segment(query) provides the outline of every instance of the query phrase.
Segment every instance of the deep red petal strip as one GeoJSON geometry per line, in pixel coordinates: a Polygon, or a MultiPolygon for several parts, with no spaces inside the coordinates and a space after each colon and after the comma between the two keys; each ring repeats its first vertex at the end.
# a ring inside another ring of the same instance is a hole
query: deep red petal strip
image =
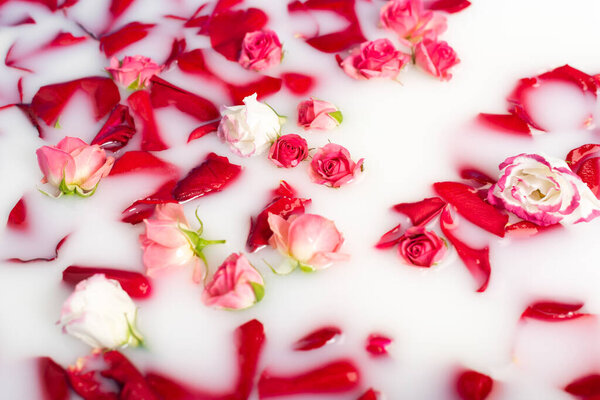
{"type": "Polygon", "coordinates": [[[105,123],[90,144],[97,144],[107,150],[116,151],[122,148],[126,145],[136,132],[134,120],[133,119],[129,112],[129,107],[119,104],[113,110],[105,123]]]}
{"type": "Polygon", "coordinates": [[[296,189],[292,187],[289,183],[284,180],[281,180],[279,186],[272,192],[274,197],[282,196],[287,197],[297,197],[297,193],[296,189]]]}
{"type": "Polygon", "coordinates": [[[39,357],[37,360],[37,368],[43,400],[69,400],[69,390],[68,386],[67,373],[62,367],[49,357],[39,357]]]}
{"type": "Polygon", "coordinates": [[[564,389],[568,393],[572,395],[577,396],[583,399],[589,400],[593,400],[600,396],[600,374],[591,374],[586,376],[579,378],[568,384],[564,389]]]}
{"type": "Polygon", "coordinates": [[[461,373],[458,377],[456,383],[456,392],[461,400],[485,400],[489,395],[493,387],[493,380],[488,376],[472,370],[468,370],[461,373]]]}
{"type": "Polygon", "coordinates": [[[145,24],[138,22],[131,22],[115,32],[105,35],[100,38],[100,49],[109,58],[121,50],[136,42],[141,40],[147,36],[149,32],[156,24],[145,24]]]}
{"type": "Polygon", "coordinates": [[[580,164],[587,159],[592,156],[600,156],[600,144],[585,144],[570,151],[566,157],[566,161],[574,172],[578,171],[581,165],[580,164]]]}
{"type": "Polygon", "coordinates": [[[365,349],[371,356],[375,357],[388,356],[387,346],[391,345],[393,341],[392,339],[384,335],[378,334],[370,334],[367,339],[365,349]]]}
{"type": "Polygon", "coordinates": [[[213,394],[202,392],[195,388],[191,388],[186,385],[171,378],[154,372],[151,372],[146,375],[146,381],[151,389],[163,400],[233,400],[231,396],[213,394]]]}
{"type": "Polygon", "coordinates": [[[12,209],[9,214],[7,222],[7,227],[14,230],[27,230],[28,226],[26,201],[22,196],[12,209]]]}
{"type": "Polygon", "coordinates": [[[172,203],[178,202],[174,198],[172,193],[178,180],[170,180],[163,185],[154,193],[142,199],[136,201],[122,212],[122,216],[121,221],[126,223],[135,224],[141,223],[145,219],[150,218],[154,212],[157,204],[172,203]]]}
{"type": "Polygon", "coordinates": [[[263,325],[258,320],[254,319],[237,328],[234,334],[234,339],[237,350],[238,374],[233,398],[238,399],[248,399],[254,386],[254,380],[257,370],[260,355],[264,346],[265,336],[263,325]]]}
{"type": "Polygon", "coordinates": [[[308,334],[295,342],[292,348],[297,351],[307,351],[312,350],[323,347],[327,344],[334,343],[336,340],[342,333],[341,329],[337,327],[331,326],[320,328],[308,334]]]}
{"type": "Polygon", "coordinates": [[[357,400],[377,400],[378,398],[378,393],[380,393],[376,391],[372,388],[370,388],[360,396],[357,400]]]}
{"type": "Polygon", "coordinates": [[[457,228],[450,212],[447,207],[442,213],[440,220],[440,226],[443,234],[456,249],[457,253],[475,280],[478,286],[477,292],[483,292],[487,287],[491,273],[491,267],[489,259],[489,247],[487,246],[482,249],[475,249],[470,247],[464,243],[453,234],[453,230],[457,228]]]}
{"type": "Polygon", "coordinates": [[[211,45],[213,49],[221,54],[231,61],[237,61],[240,54],[242,42],[246,33],[262,29],[268,23],[268,17],[262,10],[255,8],[251,8],[244,10],[238,10],[234,11],[227,9],[220,11],[213,15],[208,26],[208,33],[210,37],[211,45]]]}
{"type": "Polygon", "coordinates": [[[171,51],[169,55],[163,65],[167,68],[181,56],[184,52],[186,48],[187,44],[185,38],[179,38],[174,39],[171,47],[171,51]]]}
{"type": "Polygon", "coordinates": [[[160,174],[160,175],[175,179],[179,177],[180,173],[179,167],[175,165],[165,161],[146,151],[130,151],[125,153],[119,158],[115,162],[108,176],[115,176],[123,174],[132,173],[160,174]]]}
{"type": "Polygon", "coordinates": [[[467,0],[436,0],[430,1],[425,3],[425,7],[430,10],[439,11],[444,11],[450,13],[457,13],[470,6],[471,2],[467,0]]]}
{"type": "Polygon", "coordinates": [[[74,36],[73,33],[60,31],[51,41],[46,44],[42,46],[42,49],[49,49],[74,45],[82,42],[87,40],[89,38],[86,36],[74,36]]]}
{"type": "MultiPolygon", "coordinates": [[[[178,66],[181,70],[188,73],[195,74],[208,78],[212,78],[215,77],[214,73],[209,69],[206,63],[203,51],[202,49],[196,49],[186,52],[180,55],[177,60],[178,66]]],[[[219,83],[222,83],[222,79],[218,78],[219,83]]]]}
{"type": "Polygon", "coordinates": [[[488,127],[509,133],[527,136],[531,136],[531,132],[528,123],[515,114],[496,114],[480,113],[478,116],[478,121],[488,127]]]}
{"type": "Polygon", "coordinates": [[[591,314],[576,312],[583,307],[584,303],[564,303],[549,301],[543,301],[530,304],[521,316],[522,319],[529,318],[550,322],[557,322],[570,320],[590,315],[591,314]]]}
{"type": "Polygon", "coordinates": [[[234,104],[242,104],[244,98],[256,92],[258,100],[261,100],[270,95],[276,93],[281,89],[282,83],[281,79],[268,76],[264,76],[258,80],[246,84],[240,85],[226,84],[230,98],[234,104]]]}
{"type": "Polygon", "coordinates": [[[446,204],[443,200],[437,197],[429,198],[413,203],[402,203],[394,205],[393,209],[408,216],[413,225],[423,225],[427,223],[442,211],[446,204]]]}
{"type": "Polygon", "coordinates": [[[200,138],[210,133],[217,131],[218,127],[220,123],[220,118],[219,120],[207,123],[196,128],[191,132],[189,136],[187,141],[188,143],[192,141],[200,138]]]}
{"type": "Polygon", "coordinates": [[[150,98],[153,108],[159,108],[174,105],[177,109],[202,121],[213,121],[221,116],[216,106],[208,100],[178,87],[154,75],[151,79],[152,84],[150,94],[150,98]]]}
{"type": "Polygon", "coordinates": [[[161,400],[152,390],[142,375],[134,365],[123,355],[117,351],[109,351],[103,354],[103,358],[107,365],[106,369],[101,371],[101,375],[107,378],[112,379],[121,385],[120,399],[153,400],[161,400]]]}
{"type": "Polygon", "coordinates": [[[577,174],[588,186],[597,198],[600,198],[600,157],[595,157],[586,160],[581,164],[579,170],[578,168],[577,174]]]}
{"type": "Polygon", "coordinates": [[[506,232],[512,236],[510,237],[531,237],[543,232],[563,227],[559,223],[547,226],[540,226],[528,221],[520,221],[506,226],[506,232]]]}
{"type": "Polygon", "coordinates": [[[161,137],[156,123],[149,93],[145,91],[141,90],[135,92],[128,97],[127,101],[133,112],[142,122],[142,142],[141,146],[142,150],[151,151],[160,151],[168,149],[168,147],[164,142],[161,137]]]}
{"type": "Polygon", "coordinates": [[[386,249],[392,247],[398,243],[403,234],[403,230],[401,228],[401,224],[399,224],[393,228],[385,233],[381,237],[375,246],[378,249],[386,249]]]}
{"type": "Polygon", "coordinates": [[[316,79],[313,77],[305,74],[293,72],[282,73],[281,77],[283,81],[284,86],[294,94],[301,96],[308,94],[314,87],[316,83],[316,79]]]}
{"type": "Polygon", "coordinates": [[[504,237],[505,233],[505,228],[508,222],[508,215],[502,213],[497,209],[483,200],[472,187],[458,182],[437,182],[433,186],[438,195],[450,204],[456,207],[457,211],[469,221],[487,231],[500,237],[504,237]]]}
{"type": "Polygon", "coordinates": [[[6,261],[14,263],[18,263],[22,264],[42,261],[46,262],[50,262],[56,260],[60,249],[66,241],[69,236],[70,235],[66,235],[58,242],[55,248],[55,252],[53,256],[49,257],[39,257],[31,259],[11,258],[7,259],[6,261]]]}
{"type": "Polygon", "coordinates": [[[151,293],[151,287],[150,282],[147,277],[140,273],[133,271],[122,270],[110,268],[98,267],[85,267],[72,265],[68,267],[63,271],[62,276],[63,282],[68,284],[74,286],[81,281],[86,279],[96,274],[104,274],[109,279],[113,279],[119,282],[124,291],[128,293],[131,297],[140,299],[149,297],[151,293]]]}
{"type": "Polygon", "coordinates": [[[459,172],[461,178],[467,180],[472,180],[482,185],[492,184],[490,185],[496,184],[496,180],[480,170],[476,168],[470,167],[462,167],[459,172]]]}
{"type": "Polygon", "coordinates": [[[107,392],[103,390],[103,385],[99,381],[95,371],[91,371],[83,373],[75,368],[70,367],[67,370],[67,374],[71,388],[80,396],[85,400],[119,400],[118,394],[113,392],[107,392]]]}

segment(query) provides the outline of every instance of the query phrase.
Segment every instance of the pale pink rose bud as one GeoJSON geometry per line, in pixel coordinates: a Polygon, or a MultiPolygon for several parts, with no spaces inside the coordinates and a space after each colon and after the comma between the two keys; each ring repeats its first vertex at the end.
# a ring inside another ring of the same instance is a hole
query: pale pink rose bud
{"type": "Polygon", "coordinates": [[[303,271],[312,271],[326,268],[337,261],[347,260],[349,256],[339,252],[344,240],[342,235],[337,229],[334,222],[318,215],[310,214],[297,214],[290,216],[287,220],[275,214],[269,213],[268,224],[273,233],[268,243],[282,254],[288,257],[291,265],[285,267],[287,273],[299,266],[303,271]]]}
{"type": "Polygon", "coordinates": [[[110,61],[110,67],[106,68],[106,69],[112,76],[114,80],[124,87],[132,89],[142,89],[146,87],[152,77],[158,74],[163,70],[164,66],[160,66],[150,58],[139,55],[134,56],[125,56],[121,62],[116,57],[112,57],[110,61]]]}
{"type": "Polygon", "coordinates": [[[421,0],[391,0],[382,7],[380,13],[380,21],[382,26],[397,33],[399,37],[404,44],[409,45],[416,43],[426,37],[431,39],[435,39],[446,30],[447,26],[446,21],[446,17],[442,14],[424,10],[421,0]]]}
{"type": "Polygon", "coordinates": [[[426,230],[421,226],[414,226],[407,229],[403,236],[399,239],[398,246],[399,253],[406,262],[413,265],[423,267],[429,267],[439,262],[445,255],[447,248],[444,242],[435,232],[426,230]]]}
{"type": "Polygon", "coordinates": [[[312,159],[309,170],[309,176],[313,182],[336,188],[349,183],[359,176],[362,171],[364,159],[360,159],[357,163],[353,161],[347,149],[342,146],[333,143],[329,143],[316,151],[312,159]]]}
{"type": "Polygon", "coordinates": [[[98,145],[89,145],[80,139],[72,137],[65,137],[55,146],[43,146],[36,151],[39,167],[44,175],[43,182],[49,190],[49,194],[56,196],[64,194],[74,194],[85,196],[93,194],[100,180],[109,173],[114,163],[114,157],[107,157],[105,151],[98,145]]]}
{"type": "Polygon", "coordinates": [[[272,145],[269,152],[269,158],[276,166],[284,168],[291,168],[297,166],[302,161],[308,157],[308,146],[306,140],[295,134],[288,134],[279,137],[272,145]]]}
{"type": "Polygon", "coordinates": [[[425,70],[425,71],[441,80],[450,80],[452,76],[448,70],[460,62],[455,51],[445,42],[428,39],[425,39],[416,45],[415,52],[415,58],[416,64],[425,70]]]}
{"type": "Polygon", "coordinates": [[[207,284],[202,294],[202,300],[206,305],[224,309],[238,310],[247,308],[261,300],[264,295],[264,282],[262,277],[243,254],[234,253],[229,256],[218,269],[213,277],[212,281],[207,284]]]}
{"type": "Polygon", "coordinates": [[[336,106],[328,102],[312,98],[302,102],[298,106],[298,125],[306,129],[330,130],[338,126],[343,120],[342,114],[336,106]]]}
{"type": "Polygon", "coordinates": [[[377,40],[362,43],[359,48],[355,48],[348,57],[343,60],[340,65],[348,76],[357,79],[368,79],[378,77],[395,79],[401,70],[410,60],[410,56],[397,50],[389,39],[377,39],[377,40]]]}
{"type": "Polygon", "coordinates": [[[238,63],[244,68],[257,71],[261,71],[277,65],[281,62],[282,54],[282,47],[277,35],[274,31],[265,29],[246,33],[242,43],[242,48],[240,57],[238,63]]]}

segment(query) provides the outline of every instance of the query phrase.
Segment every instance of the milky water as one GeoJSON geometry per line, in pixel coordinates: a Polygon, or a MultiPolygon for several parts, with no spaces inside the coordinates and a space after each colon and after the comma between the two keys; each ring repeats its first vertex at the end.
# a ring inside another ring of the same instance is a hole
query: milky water
{"type": "MultiPolygon", "coordinates": [[[[517,321],[527,303],[541,298],[585,302],[585,312],[600,313],[599,221],[579,225],[527,240],[498,239],[463,222],[461,236],[474,245],[491,244],[492,277],[486,293],[476,293],[474,281],[452,250],[444,262],[428,270],[405,266],[393,251],[379,252],[372,247],[382,233],[406,219],[390,210],[390,205],[432,196],[431,182],[457,179],[457,166],[474,165],[494,176],[505,157],[525,152],[541,152],[563,158],[572,147],[597,141],[597,131],[577,129],[581,110],[591,105],[568,87],[549,87],[533,113],[547,121],[553,132],[530,139],[486,131],[472,122],[478,112],[503,112],[506,97],[517,80],[568,63],[591,74],[600,70],[594,51],[600,47],[597,25],[600,3],[592,0],[575,2],[487,0],[449,18],[449,30],[443,37],[456,49],[462,61],[450,82],[441,83],[412,68],[400,74],[402,83],[384,81],[353,82],[339,70],[333,57],[316,51],[294,36],[298,33],[312,34],[318,21],[322,33],[340,28],[340,21],[323,13],[314,18],[289,17],[285,1],[246,1],[267,10],[286,51],[283,63],[271,72],[299,71],[318,76],[319,83],[312,95],[336,103],[344,113],[344,123],[335,131],[301,133],[313,148],[331,141],[346,146],[355,159],[366,158],[363,179],[336,191],[310,183],[305,164],[293,170],[276,169],[264,156],[241,160],[213,136],[185,144],[195,122],[170,107],[156,111],[156,118],[170,149],[157,154],[186,170],[195,166],[212,150],[245,167],[241,178],[226,191],[187,203],[184,208],[191,222],[196,208],[204,222],[206,238],[226,239],[228,243],[205,250],[212,271],[232,252],[243,251],[250,220],[269,200],[269,192],[283,178],[312,200],[310,211],[334,220],[346,239],[344,249],[353,259],[315,274],[272,275],[265,262],[279,263],[281,257],[270,249],[248,256],[266,279],[266,297],[253,308],[238,312],[216,311],[200,303],[201,288],[190,282],[191,270],[172,271],[153,281],[154,295],[139,302],[139,330],[144,333],[149,348],[124,351],[137,365],[172,375],[197,386],[216,390],[229,388],[236,371],[232,333],[236,326],[256,317],[266,326],[267,342],[259,367],[290,374],[341,357],[352,357],[362,371],[361,390],[349,395],[319,397],[348,399],[373,386],[391,399],[452,399],[452,375],[462,366],[490,374],[498,382],[493,399],[569,399],[560,388],[576,377],[600,368],[600,328],[595,319],[557,324],[517,321]],[[291,343],[308,332],[326,324],[342,327],[343,340],[310,353],[292,352],[291,343]],[[388,359],[372,359],[364,350],[365,338],[374,331],[394,338],[388,359]]],[[[0,111],[0,214],[4,219],[21,195],[26,194],[33,232],[25,236],[1,230],[0,257],[48,256],[60,237],[72,233],[55,262],[22,265],[2,263],[0,270],[0,397],[8,399],[38,399],[30,358],[47,354],[65,366],[89,352],[88,346],[62,333],[56,324],[62,303],[72,290],[60,284],[62,270],[70,264],[97,265],[143,271],[138,239],[143,227],[119,223],[120,212],[134,200],[154,191],[162,182],[151,176],[106,178],[93,197],[50,199],[35,190],[40,178],[34,151],[44,143],[18,109],[0,111]]],[[[107,62],[91,41],[50,54],[30,57],[21,64],[37,71],[32,75],[1,66],[0,97],[2,104],[16,101],[15,81],[22,75],[26,102],[43,85],[102,73],[107,62]]],[[[0,20],[15,21],[27,11],[39,24],[0,30],[0,55],[18,38],[23,55],[62,29],[81,35],[75,23],[26,3],[3,7],[0,20]]],[[[76,96],[60,118],[61,129],[48,129],[47,142],[54,144],[67,134],[90,141],[103,123],[94,123],[87,99],[76,96]]],[[[160,29],[117,55],[143,54],[162,62],[168,54],[173,36],[182,35],[177,22],[161,19],[160,29]]],[[[165,14],[190,15],[198,5],[190,1],[155,2],[138,0],[119,22],[152,21],[165,14]]],[[[163,74],[164,79],[225,105],[227,97],[218,86],[173,69],[163,74]]],[[[67,14],[91,31],[99,32],[106,22],[107,1],[82,1],[67,14]]],[[[297,133],[295,109],[299,99],[284,91],[267,100],[279,113],[290,116],[283,132],[297,133]]],[[[370,39],[389,35],[376,28],[378,2],[358,4],[364,32],[370,39]]],[[[231,81],[248,81],[254,75],[212,53],[207,61],[231,81]]],[[[208,47],[207,39],[184,32],[189,48],[208,47]]],[[[140,145],[136,136],[127,148],[140,145]]]]}

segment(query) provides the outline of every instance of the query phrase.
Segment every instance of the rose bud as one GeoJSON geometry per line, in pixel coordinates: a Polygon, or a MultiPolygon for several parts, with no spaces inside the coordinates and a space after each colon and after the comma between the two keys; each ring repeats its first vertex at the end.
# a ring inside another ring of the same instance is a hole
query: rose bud
{"type": "Polygon", "coordinates": [[[435,39],[446,30],[447,26],[446,21],[446,17],[440,13],[425,10],[420,0],[391,0],[382,7],[380,13],[380,22],[382,26],[397,33],[400,39],[404,44],[409,46],[420,41],[425,37],[435,39]]]}
{"type": "Polygon", "coordinates": [[[164,66],[160,66],[149,58],[139,55],[135,56],[125,56],[121,62],[115,57],[111,57],[110,65],[111,66],[105,69],[111,74],[114,80],[122,86],[133,90],[142,89],[146,87],[149,81],[153,76],[158,74],[163,70],[164,66]]]}
{"type": "Polygon", "coordinates": [[[276,166],[286,168],[291,168],[296,166],[308,156],[308,148],[306,140],[295,134],[288,134],[279,137],[271,146],[269,153],[269,158],[276,166]]]}
{"type": "Polygon", "coordinates": [[[257,71],[261,71],[279,64],[282,58],[282,46],[276,33],[271,30],[260,30],[246,33],[242,43],[242,48],[240,57],[238,61],[243,68],[257,71]]]}
{"type": "Polygon", "coordinates": [[[400,256],[408,263],[415,266],[426,267],[430,267],[440,261],[445,255],[447,248],[445,243],[435,232],[426,230],[421,226],[414,226],[407,229],[403,236],[399,239],[398,248],[400,256]]]}
{"type": "Polygon", "coordinates": [[[460,62],[455,51],[445,42],[428,39],[424,39],[422,42],[418,43],[415,49],[415,60],[416,64],[425,70],[425,71],[441,80],[450,80],[452,76],[448,70],[460,62]]]}
{"type": "Polygon", "coordinates": [[[314,155],[310,164],[309,175],[313,182],[336,188],[349,183],[359,176],[363,168],[364,158],[355,163],[351,158],[350,154],[346,148],[336,144],[330,143],[317,150],[314,155]]]}
{"type": "Polygon", "coordinates": [[[362,43],[359,48],[355,48],[348,57],[343,60],[340,65],[348,76],[357,79],[369,79],[377,77],[395,79],[398,75],[400,71],[410,60],[410,56],[395,49],[392,43],[389,39],[377,39],[377,40],[362,43]]]}
{"type": "Polygon", "coordinates": [[[311,98],[311,99],[301,102],[298,106],[298,125],[306,129],[330,130],[338,126],[343,120],[342,114],[336,106],[328,102],[311,98]]]}

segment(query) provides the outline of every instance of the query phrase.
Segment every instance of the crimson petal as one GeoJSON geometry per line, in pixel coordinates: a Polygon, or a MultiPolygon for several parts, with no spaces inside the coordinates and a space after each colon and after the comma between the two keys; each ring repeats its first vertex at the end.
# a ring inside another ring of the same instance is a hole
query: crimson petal
{"type": "Polygon", "coordinates": [[[467,180],[472,180],[478,183],[483,186],[490,184],[492,185],[496,183],[496,180],[480,170],[476,168],[465,167],[460,169],[459,173],[461,178],[467,180]]]}
{"type": "Polygon", "coordinates": [[[244,98],[255,93],[257,94],[257,99],[261,100],[270,95],[276,93],[281,89],[282,83],[281,79],[268,76],[264,76],[258,80],[246,84],[236,85],[225,83],[229,93],[230,98],[234,104],[242,104],[244,98]]]}
{"type": "Polygon", "coordinates": [[[107,150],[116,151],[122,148],[126,145],[136,132],[134,120],[133,119],[129,112],[129,107],[119,104],[112,110],[112,111],[107,120],[90,144],[97,144],[107,150]]]}
{"type": "Polygon", "coordinates": [[[528,123],[515,114],[498,114],[480,113],[478,116],[478,121],[487,126],[504,132],[527,136],[531,136],[531,131],[528,123]]]}
{"type": "Polygon", "coordinates": [[[185,38],[178,39],[174,39],[171,47],[171,51],[167,59],[163,64],[167,68],[181,56],[184,52],[187,45],[185,38]]]}
{"type": "Polygon", "coordinates": [[[113,392],[107,392],[102,389],[103,385],[98,381],[96,372],[94,371],[83,373],[77,369],[69,368],[67,374],[71,388],[80,396],[85,400],[119,400],[118,394],[113,392]]]}
{"type": "Polygon", "coordinates": [[[382,235],[380,239],[375,246],[378,249],[386,249],[395,246],[403,235],[403,232],[401,228],[401,224],[399,224],[387,232],[383,235],[382,235]]]}
{"type": "Polygon", "coordinates": [[[112,350],[103,354],[103,359],[107,364],[107,368],[101,372],[101,375],[115,381],[121,385],[121,389],[119,399],[126,399],[153,400],[161,400],[154,393],[137,368],[123,355],[120,352],[112,350]]]}
{"type": "Polygon", "coordinates": [[[154,212],[157,204],[172,203],[178,202],[174,198],[172,193],[178,181],[174,180],[170,180],[159,188],[156,192],[142,199],[136,201],[122,212],[122,216],[121,221],[127,223],[133,224],[134,225],[140,223],[145,219],[150,218],[154,212]]]}
{"type": "Polygon", "coordinates": [[[590,315],[589,314],[577,312],[579,310],[583,307],[584,303],[563,303],[548,301],[543,301],[534,303],[528,306],[521,316],[522,319],[529,318],[550,322],[559,322],[578,318],[590,315]]]}
{"type": "Polygon", "coordinates": [[[366,346],[365,348],[368,353],[374,357],[388,356],[387,346],[391,345],[392,339],[386,336],[379,334],[371,334],[367,339],[366,346]]]}
{"type": "Polygon", "coordinates": [[[72,265],[66,268],[62,274],[62,281],[70,285],[74,286],[81,281],[86,279],[96,274],[104,274],[106,278],[115,280],[119,282],[123,290],[128,293],[131,297],[140,299],[149,297],[151,293],[151,287],[150,282],[146,276],[137,272],[110,268],[96,267],[85,267],[72,265]]]}
{"type": "Polygon", "coordinates": [[[113,176],[130,173],[140,173],[159,174],[176,180],[180,173],[179,168],[175,165],[161,159],[146,151],[129,151],[116,160],[108,176],[113,176]]]}
{"type": "Polygon", "coordinates": [[[220,123],[220,118],[219,120],[207,123],[199,127],[194,129],[190,134],[187,141],[188,143],[192,141],[200,138],[210,133],[217,131],[218,127],[220,123]]]}
{"type": "Polygon", "coordinates": [[[28,226],[26,201],[22,196],[12,209],[9,214],[7,222],[7,227],[14,230],[27,230],[28,226]]]}
{"type": "Polygon", "coordinates": [[[556,224],[545,226],[540,226],[534,223],[527,221],[520,221],[506,226],[506,232],[512,236],[519,237],[531,237],[543,232],[556,229],[562,227],[562,225],[558,223],[556,224]]]}
{"type": "Polygon", "coordinates": [[[274,190],[273,191],[273,196],[275,197],[280,196],[291,197],[295,197],[297,196],[297,192],[289,183],[284,180],[281,180],[279,186],[274,190]]]}
{"type": "Polygon", "coordinates": [[[600,198],[600,157],[595,157],[585,160],[582,164],[576,174],[585,182],[597,198],[600,198]]]}
{"type": "Polygon", "coordinates": [[[234,400],[228,396],[212,394],[204,392],[200,392],[198,389],[189,387],[184,384],[173,379],[154,372],[146,373],[146,381],[151,389],[163,400],[234,400]]]}
{"type": "Polygon", "coordinates": [[[254,381],[261,352],[264,345],[265,337],[264,328],[261,322],[254,319],[237,328],[234,335],[237,350],[238,370],[238,375],[234,395],[234,399],[248,399],[254,386],[254,381]]]}
{"type": "Polygon", "coordinates": [[[69,390],[68,386],[67,373],[62,367],[49,357],[39,357],[37,360],[37,368],[43,400],[69,400],[69,390]]]}
{"type": "Polygon", "coordinates": [[[360,396],[357,400],[377,400],[378,398],[378,392],[371,388],[370,388],[360,396]]]}
{"type": "Polygon", "coordinates": [[[55,260],[58,258],[58,254],[60,249],[64,244],[69,236],[70,235],[66,235],[59,241],[55,247],[55,251],[53,256],[49,257],[38,257],[30,259],[12,258],[7,259],[8,262],[24,264],[26,263],[41,262],[39,261],[50,262],[55,260]]]}
{"type": "Polygon", "coordinates": [[[316,330],[308,334],[297,341],[293,344],[293,349],[297,351],[307,351],[323,347],[327,344],[335,342],[337,337],[342,334],[341,328],[331,326],[329,327],[324,327],[316,330]]]}
{"type": "Polygon", "coordinates": [[[471,2],[467,0],[432,0],[434,1],[429,1],[425,3],[425,7],[430,10],[439,11],[444,11],[450,13],[457,13],[470,6],[471,2]]]}
{"type": "Polygon", "coordinates": [[[463,371],[458,377],[456,384],[456,391],[461,400],[483,400],[488,397],[493,387],[493,380],[488,376],[473,370],[463,371]]]}
{"type": "Polygon", "coordinates": [[[429,198],[413,203],[401,203],[393,206],[393,209],[408,216],[413,225],[423,225],[427,223],[442,211],[446,204],[443,200],[437,197],[429,198]]]}
{"type": "Polygon", "coordinates": [[[209,153],[204,162],[197,167],[193,169],[181,180],[177,183],[173,191],[174,198],[180,202],[186,202],[203,196],[222,191],[238,177],[242,170],[241,166],[230,163],[226,157],[219,156],[214,153],[209,153]]]}
{"type": "Polygon", "coordinates": [[[61,31],[49,42],[42,47],[42,49],[49,49],[53,48],[69,46],[77,44],[87,40],[88,38],[85,36],[75,36],[69,32],[65,32],[61,31]]]}
{"type": "Polygon", "coordinates": [[[580,397],[586,399],[592,400],[600,396],[600,374],[591,374],[586,376],[579,378],[568,384],[564,389],[568,393],[572,395],[580,397]]]}
{"type": "Polygon", "coordinates": [[[149,32],[156,24],[145,24],[138,22],[131,22],[115,32],[103,36],[99,38],[100,45],[100,49],[109,58],[121,50],[136,42],[141,40],[147,36],[149,32]]]}
{"type": "Polygon", "coordinates": [[[199,96],[178,87],[154,75],[151,79],[152,84],[150,94],[150,98],[153,108],[159,108],[174,105],[177,109],[202,121],[210,121],[221,117],[217,108],[212,102],[199,96]]]}
{"type": "Polygon", "coordinates": [[[242,42],[246,33],[262,29],[268,23],[268,17],[262,10],[255,8],[251,8],[244,10],[238,10],[234,11],[227,9],[217,10],[218,12],[213,15],[208,26],[208,34],[210,38],[212,48],[224,56],[231,61],[238,61],[241,50],[242,42]]]}
{"type": "Polygon", "coordinates": [[[592,156],[600,156],[600,144],[585,144],[570,151],[566,157],[566,161],[575,173],[580,168],[580,164],[587,159],[592,156]]]}
{"type": "Polygon", "coordinates": [[[312,90],[316,83],[316,79],[314,77],[300,73],[294,72],[289,72],[287,73],[283,73],[281,76],[284,86],[294,94],[300,96],[308,94],[312,90]]]}
{"type": "Polygon", "coordinates": [[[146,91],[141,90],[135,92],[128,97],[127,101],[133,112],[142,122],[142,142],[141,146],[142,150],[153,151],[160,151],[168,149],[168,147],[161,138],[155,119],[150,96],[146,91]]]}
{"type": "MultiPolygon", "coordinates": [[[[188,52],[182,53],[177,59],[178,66],[181,70],[185,72],[199,75],[207,78],[211,78],[215,76],[213,72],[209,69],[206,63],[203,51],[202,49],[195,49],[188,52]]],[[[220,78],[218,82],[222,82],[220,78]]]]}

